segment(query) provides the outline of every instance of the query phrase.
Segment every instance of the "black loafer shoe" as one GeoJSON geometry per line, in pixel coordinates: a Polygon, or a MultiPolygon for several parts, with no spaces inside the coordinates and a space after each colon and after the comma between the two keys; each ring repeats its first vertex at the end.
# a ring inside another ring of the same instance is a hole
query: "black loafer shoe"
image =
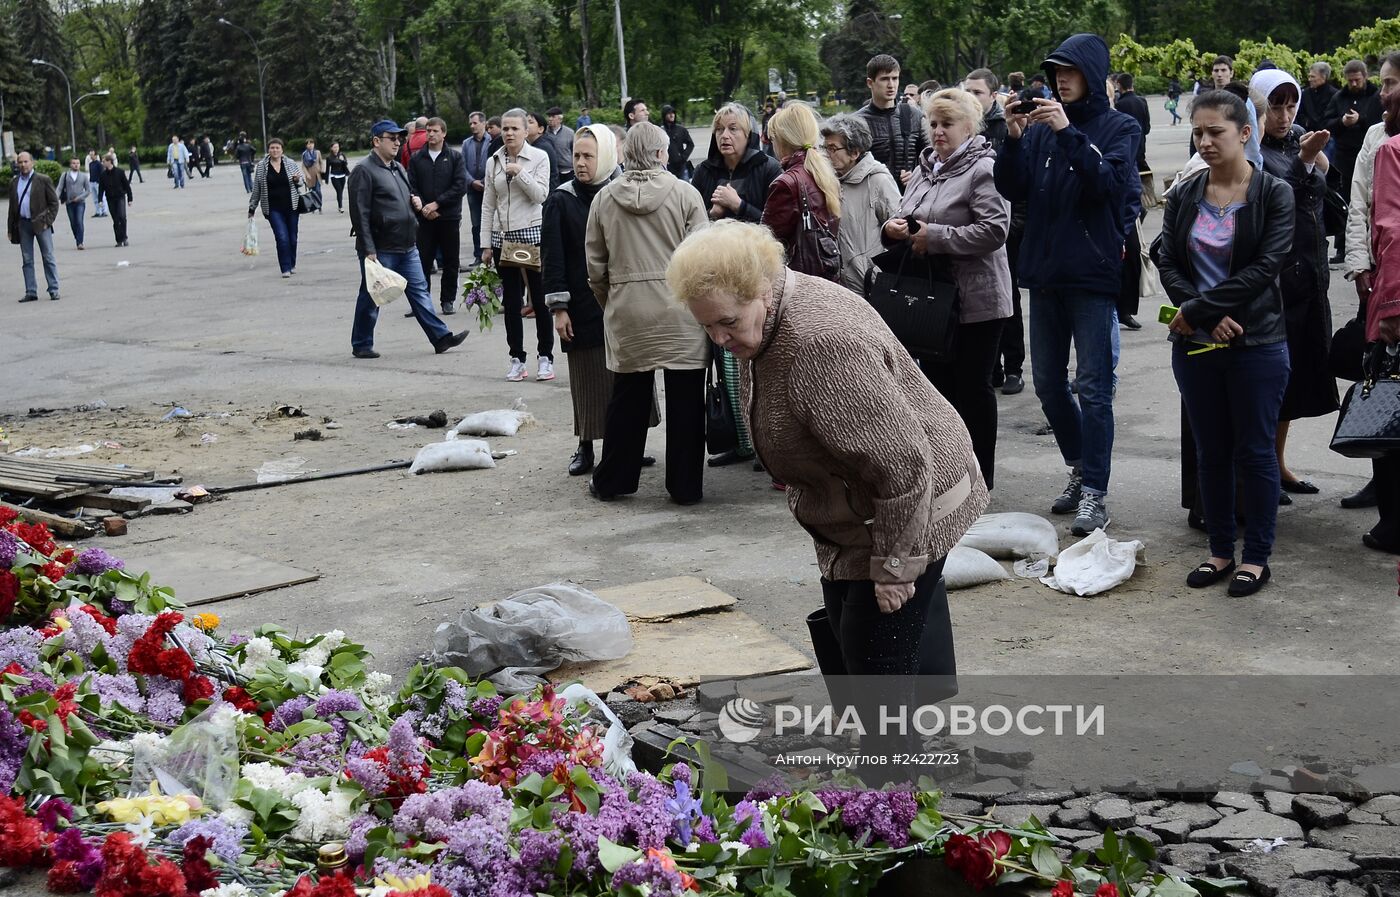
{"type": "Polygon", "coordinates": [[[354,358],[363,359],[374,359],[380,357],[381,354],[371,349],[355,349],[352,353],[354,358]]]}
{"type": "Polygon", "coordinates": [[[600,493],[592,480],[588,481],[588,492],[590,496],[602,502],[610,502],[614,500],[616,496],[600,493]]]}
{"type": "Polygon", "coordinates": [[[454,303],[450,302],[442,303],[442,315],[455,315],[456,311],[454,303]]]}
{"type": "Polygon", "coordinates": [[[1237,572],[1231,580],[1227,591],[1230,597],[1245,597],[1255,594],[1266,583],[1271,579],[1271,572],[1269,567],[1265,564],[1260,575],[1256,576],[1248,572],[1237,572]]]}
{"type": "Polygon", "coordinates": [[[1142,329],[1142,324],[1131,315],[1127,315],[1119,322],[1126,328],[1135,331],[1142,329]]]}
{"type": "Polygon", "coordinates": [[[572,457],[568,469],[568,475],[573,476],[580,476],[591,472],[594,467],[594,455],[591,443],[580,445],[572,457]]]}
{"type": "Polygon", "coordinates": [[[715,468],[731,465],[746,460],[737,450],[730,450],[714,456],[708,459],[707,466],[715,468]]]}
{"type": "Polygon", "coordinates": [[[1291,497],[1285,492],[1280,492],[1279,498],[1278,502],[1279,506],[1290,506],[1294,503],[1291,497]]]}
{"type": "Polygon", "coordinates": [[[1004,383],[1001,388],[1002,394],[1008,396],[1020,394],[1024,390],[1025,386],[1024,380],[1021,374],[1017,373],[1006,374],[1004,383]]]}
{"type": "Polygon", "coordinates": [[[1363,533],[1362,541],[1365,546],[1371,549],[1381,552],[1400,555],[1400,545],[1393,545],[1387,544],[1376,537],[1371,532],[1363,533]]]}
{"type": "Polygon", "coordinates": [[[1194,511],[1188,512],[1187,523],[1188,527],[1201,531],[1206,531],[1207,527],[1202,515],[1198,514],[1194,511]]]}
{"type": "Polygon", "coordinates": [[[1295,480],[1293,481],[1281,481],[1281,487],[1284,492],[1296,494],[1318,494],[1320,491],[1319,487],[1307,480],[1295,480]]]}
{"type": "Polygon", "coordinates": [[[641,461],[641,467],[645,468],[655,466],[656,462],[656,458],[651,456],[644,456],[641,461]]]}
{"type": "Polygon", "coordinates": [[[450,334],[442,338],[434,343],[435,354],[441,354],[461,344],[468,336],[470,331],[464,330],[454,334],[450,334]]]}
{"type": "Polygon", "coordinates": [[[26,295],[19,300],[20,303],[33,302],[37,301],[38,298],[37,295],[26,295]]]}
{"type": "Polygon", "coordinates": [[[1374,481],[1370,481],[1362,489],[1352,495],[1344,497],[1340,500],[1340,506],[1345,509],[1357,509],[1377,506],[1376,491],[1374,481]]]}
{"type": "Polygon", "coordinates": [[[1237,568],[1233,559],[1226,567],[1217,569],[1208,561],[1204,562],[1189,574],[1186,579],[1186,584],[1192,588],[1203,588],[1215,584],[1233,572],[1237,568]]]}

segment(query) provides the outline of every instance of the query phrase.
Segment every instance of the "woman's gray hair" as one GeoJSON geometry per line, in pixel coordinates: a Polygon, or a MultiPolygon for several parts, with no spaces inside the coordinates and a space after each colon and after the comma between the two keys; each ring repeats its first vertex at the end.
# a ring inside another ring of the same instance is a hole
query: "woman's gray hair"
{"type": "Polygon", "coordinates": [[[641,122],[633,125],[628,131],[622,151],[622,164],[626,171],[660,170],[664,165],[664,158],[661,154],[670,147],[670,140],[665,131],[650,122],[641,122]]]}
{"type": "Polygon", "coordinates": [[[522,130],[527,128],[527,121],[529,117],[529,113],[525,110],[515,106],[500,116],[502,121],[509,118],[518,119],[521,123],[522,130]]]}
{"type": "Polygon", "coordinates": [[[848,151],[856,154],[868,152],[872,146],[873,140],[869,127],[860,115],[849,113],[838,113],[825,120],[821,125],[820,132],[823,138],[835,136],[840,138],[848,151]]]}
{"type": "Polygon", "coordinates": [[[1320,75],[1325,79],[1330,79],[1332,74],[1332,68],[1329,63],[1322,61],[1313,63],[1310,67],[1310,71],[1314,72],[1320,75]]]}

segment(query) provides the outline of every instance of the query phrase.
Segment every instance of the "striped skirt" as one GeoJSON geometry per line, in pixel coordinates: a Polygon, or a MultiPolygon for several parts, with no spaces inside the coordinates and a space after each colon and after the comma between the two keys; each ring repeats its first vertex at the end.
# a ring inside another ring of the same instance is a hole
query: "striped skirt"
{"type": "MultiPolygon", "coordinates": [[[[603,440],[608,406],[612,392],[614,374],[606,367],[606,348],[602,345],[587,349],[572,348],[567,354],[569,380],[574,416],[574,434],[581,441],[603,440]]],[[[655,427],[660,423],[659,406],[654,386],[652,412],[649,427],[655,427]]]]}

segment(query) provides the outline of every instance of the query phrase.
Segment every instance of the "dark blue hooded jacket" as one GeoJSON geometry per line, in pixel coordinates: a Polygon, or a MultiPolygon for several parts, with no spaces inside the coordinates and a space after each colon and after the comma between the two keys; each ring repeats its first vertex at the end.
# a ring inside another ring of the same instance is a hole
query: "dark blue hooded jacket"
{"type": "Polygon", "coordinates": [[[1076,34],[1065,41],[1047,60],[1044,67],[1053,85],[1057,66],[1070,65],[1082,71],[1087,83],[1087,98],[1064,105],[1070,125],[1057,133],[1045,124],[1031,125],[1020,138],[1004,141],[995,166],[995,182],[1001,194],[1012,202],[1028,202],[1027,222],[1018,265],[1018,282],[1031,289],[1057,288],[1116,295],[1120,286],[1125,225],[1130,221],[1128,207],[1131,196],[1141,190],[1136,164],[1141,128],[1131,116],[1112,110],[1106,91],[1109,62],[1108,46],[1097,34],[1076,34]]]}

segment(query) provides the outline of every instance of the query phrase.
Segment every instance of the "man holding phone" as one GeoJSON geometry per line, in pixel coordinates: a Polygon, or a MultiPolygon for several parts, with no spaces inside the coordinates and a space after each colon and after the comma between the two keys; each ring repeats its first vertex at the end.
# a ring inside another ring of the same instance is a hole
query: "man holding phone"
{"type": "Polygon", "coordinates": [[[1006,200],[1027,203],[1027,221],[1017,267],[1020,284],[1030,290],[1030,343],[1035,391],[1070,472],[1068,485],[1050,508],[1056,514],[1076,513],[1072,533],[1083,536],[1110,525],[1107,498],[1113,442],[1114,338],[1117,332],[1116,306],[1124,249],[1124,228],[1130,196],[1140,190],[1136,162],[1142,130],[1131,116],[1112,110],[1105,87],[1110,62],[1107,44],[1095,34],[1074,34],[1043,63],[1057,89],[1054,99],[1024,96],[1007,109],[1008,134],[995,163],[995,182],[1006,200]],[[1078,402],[1070,391],[1067,367],[1071,342],[1075,346],[1078,402]]]}
{"type": "MultiPolygon", "coordinates": [[[[1382,108],[1379,88],[1368,80],[1368,70],[1363,60],[1353,59],[1346,64],[1343,70],[1346,84],[1333,98],[1326,114],[1326,126],[1335,141],[1335,150],[1332,161],[1337,166],[1342,179],[1342,197],[1350,197],[1353,174],[1367,131],[1382,120],[1382,108]]],[[[1344,231],[1336,236],[1336,253],[1330,261],[1335,266],[1344,262],[1346,254],[1346,235],[1344,231]]]]}

